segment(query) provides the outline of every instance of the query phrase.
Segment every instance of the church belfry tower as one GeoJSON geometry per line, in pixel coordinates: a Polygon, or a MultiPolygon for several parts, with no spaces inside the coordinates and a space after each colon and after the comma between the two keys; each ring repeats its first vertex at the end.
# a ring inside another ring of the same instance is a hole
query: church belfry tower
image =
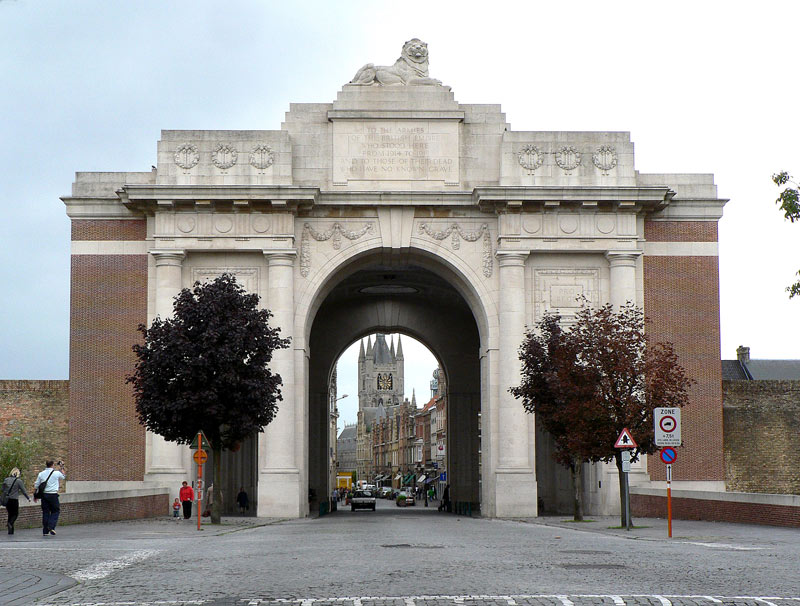
{"type": "Polygon", "coordinates": [[[394,406],[402,403],[404,394],[404,361],[401,341],[399,336],[396,351],[393,340],[387,345],[385,335],[378,333],[374,343],[369,336],[365,351],[363,341],[360,347],[358,366],[359,409],[394,406]]]}

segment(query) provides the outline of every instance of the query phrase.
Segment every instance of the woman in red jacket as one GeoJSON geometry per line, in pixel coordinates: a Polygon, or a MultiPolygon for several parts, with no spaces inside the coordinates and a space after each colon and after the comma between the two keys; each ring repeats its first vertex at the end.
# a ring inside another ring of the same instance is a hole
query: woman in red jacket
{"type": "Polygon", "coordinates": [[[179,498],[182,504],[183,508],[184,519],[190,519],[192,511],[192,502],[194,499],[194,491],[184,480],[179,492],[179,498]]]}

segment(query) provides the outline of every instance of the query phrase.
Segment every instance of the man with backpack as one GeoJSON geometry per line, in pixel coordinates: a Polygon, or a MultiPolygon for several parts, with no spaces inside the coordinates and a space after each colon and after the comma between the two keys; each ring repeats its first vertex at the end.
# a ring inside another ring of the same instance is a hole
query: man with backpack
{"type": "Polygon", "coordinates": [[[59,470],[53,468],[54,460],[47,460],[45,469],[39,473],[34,483],[34,500],[41,500],[43,536],[56,535],[55,529],[58,519],[60,511],[59,497],[58,494],[61,480],[65,479],[65,471],[63,461],[58,461],[59,470]]]}

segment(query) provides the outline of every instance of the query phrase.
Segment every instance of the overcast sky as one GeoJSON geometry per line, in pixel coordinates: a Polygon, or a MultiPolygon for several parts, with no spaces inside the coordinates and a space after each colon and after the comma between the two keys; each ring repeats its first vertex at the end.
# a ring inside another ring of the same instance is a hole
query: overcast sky
{"type": "MultiPolygon", "coordinates": [[[[429,43],[431,76],[450,86],[461,103],[500,103],[513,130],[630,130],[638,171],[714,173],[720,196],[730,199],[720,223],[722,357],[734,358],[737,344],[749,345],[754,358],[800,358],[799,300],[789,300],[784,290],[800,266],[800,227],[785,223],[774,202],[778,192],[769,177],[781,168],[800,175],[797,60],[800,55],[794,33],[800,20],[800,2],[679,2],[404,2],[221,2],[0,0],[0,281],[2,292],[0,379],[63,379],[68,377],[69,222],[59,196],[69,193],[75,171],[147,171],[155,162],[160,129],[278,129],[290,102],[329,102],[364,63],[392,64],[406,40],[416,36],[429,43]]],[[[427,394],[431,368],[407,378],[406,385],[427,394]]]]}

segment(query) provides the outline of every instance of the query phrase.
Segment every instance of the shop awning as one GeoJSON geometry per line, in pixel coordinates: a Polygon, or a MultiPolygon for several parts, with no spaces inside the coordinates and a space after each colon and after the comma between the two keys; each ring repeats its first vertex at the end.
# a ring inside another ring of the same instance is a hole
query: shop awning
{"type": "Polygon", "coordinates": [[[426,477],[424,474],[417,478],[417,482],[420,483],[424,483],[426,478],[426,477]]]}
{"type": "Polygon", "coordinates": [[[382,474],[375,477],[374,480],[376,482],[384,480],[386,477],[386,476],[382,474]]]}
{"type": "Polygon", "coordinates": [[[395,477],[394,479],[396,480],[400,480],[402,477],[402,476],[399,472],[395,477]]]}

